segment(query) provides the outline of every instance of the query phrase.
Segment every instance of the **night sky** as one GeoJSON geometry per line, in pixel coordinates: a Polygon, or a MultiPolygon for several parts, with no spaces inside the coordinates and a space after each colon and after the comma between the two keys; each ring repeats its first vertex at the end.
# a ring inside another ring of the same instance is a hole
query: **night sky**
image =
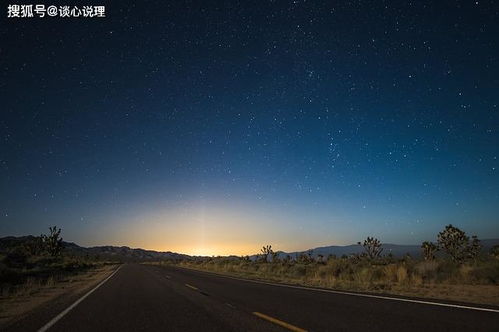
{"type": "Polygon", "coordinates": [[[499,3],[495,1],[203,1],[93,1],[84,4],[106,5],[107,18],[59,18],[7,19],[5,3],[0,22],[0,235],[40,234],[53,225],[62,226],[64,239],[83,245],[113,244],[198,254],[250,254],[267,242],[281,250],[296,250],[325,245],[356,243],[370,234],[390,243],[413,244],[435,239],[437,232],[450,222],[481,238],[499,237],[499,3]]]}

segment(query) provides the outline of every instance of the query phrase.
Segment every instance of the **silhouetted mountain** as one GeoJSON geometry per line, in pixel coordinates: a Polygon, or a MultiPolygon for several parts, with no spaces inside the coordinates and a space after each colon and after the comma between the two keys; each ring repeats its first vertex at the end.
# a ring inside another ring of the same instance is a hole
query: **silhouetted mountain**
{"type": "MultiPolygon", "coordinates": [[[[71,242],[63,242],[65,253],[78,256],[84,256],[86,255],[103,259],[108,259],[124,261],[141,261],[165,259],[180,259],[190,257],[190,256],[167,251],[168,252],[160,252],[152,250],[148,250],[137,248],[130,248],[126,246],[105,246],[83,247],[71,242]]],[[[12,236],[0,238],[0,253],[5,252],[12,248],[19,246],[36,239],[36,237],[29,235],[31,236],[26,236],[16,237],[12,236]]]]}
{"type": "MultiPolygon", "coordinates": [[[[148,261],[166,259],[182,259],[192,257],[188,255],[168,251],[162,252],[137,248],[132,248],[125,246],[105,246],[83,247],[71,242],[63,242],[66,253],[79,256],[87,255],[104,259],[110,259],[124,261],[148,261]]],[[[332,255],[341,256],[361,253],[364,248],[360,245],[349,245],[345,246],[331,246],[319,247],[303,251],[291,252],[278,251],[279,258],[283,258],[289,255],[293,258],[297,257],[301,254],[305,254],[311,251],[314,258],[320,255],[325,257],[332,255]]],[[[420,245],[407,245],[383,244],[383,255],[391,254],[396,257],[401,257],[408,254],[414,257],[419,257],[421,253],[420,245]]],[[[0,238],[0,253],[5,252],[12,248],[37,239],[33,236],[23,236],[19,237],[9,236],[0,238]]],[[[487,252],[495,245],[499,245],[499,239],[486,239],[480,241],[483,247],[482,251],[487,252]]],[[[250,259],[256,259],[257,255],[251,255],[250,259]]],[[[228,256],[235,258],[238,256],[228,256]]]]}
{"type": "MultiPolygon", "coordinates": [[[[348,245],[346,246],[332,246],[320,247],[312,249],[312,253],[314,257],[322,254],[325,258],[329,255],[335,255],[340,258],[343,255],[357,254],[362,253],[364,249],[361,245],[348,245]]],[[[402,256],[409,254],[413,256],[419,255],[421,250],[419,245],[405,245],[387,244],[383,244],[383,254],[391,254],[397,257],[402,256]]],[[[294,252],[290,254],[291,256],[298,255],[303,252],[294,252]]]]}
{"type": "Polygon", "coordinates": [[[123,260],[142,261],[164,259],[181,259],[189,257],[188,255],[180,254],[168,251],[166,252],[162,252],[151,250],[147,250],[139,248],[132,248],[125,246],[117,247],[119,246],[102,246],[90,247],[88,248],[76,246],[77,247],[67,248],[76,254],[85,254],[118,259],[123,260]]]}
{"type": "MultiPolygon", "coordinates": [[[[284,258],[286,255],[290,255],[293,259],[301,254],[305,254],[311,251],[314,258],[320,255],[326,257],[329,255],[335,255],[338,257],[345,255],[357,254],[363,252],[363,247],[360,245],[347,245],[345,246],[331,246],[319,247],[303,251],[289,252],[290,253],[279,251],[278,253],[280,258],[284,258]]],[[[414,257],[419,257],[421,254],[421,245],[407,245],[387,244],[383,244],[383,255],[391,254],[396,257],[401,257],[408,254],[414,257]]],[[[487,252],[495,245],[499,245],[499,239],[481,239],[482,251],[487,252]]],[[[256,257],[255,254],[252,258],[256,257]]]]}

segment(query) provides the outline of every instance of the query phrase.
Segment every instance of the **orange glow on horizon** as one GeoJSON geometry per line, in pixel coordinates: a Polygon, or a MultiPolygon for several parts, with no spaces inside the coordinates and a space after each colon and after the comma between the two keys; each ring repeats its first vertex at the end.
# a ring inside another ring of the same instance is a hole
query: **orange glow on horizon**
{"type": "Polygon", "coordinates": [[[112,227],[98,233],[98,237],[92,236],[94,242],[88,245],[97,245],[108,244],[159,251],[167,251],[190,255],[209,256],[219,256],[235,255],[240,256],[258,254],[263,245],[271,244],[275,251],[302,251],[322,245],[330,245],[339,243],[319,229],[311,228],[304,234],[301,221],[296,222],[294,227],[292,218],[265,212],[261,209],[239,206],[235,203],[229,206],[222,204],[198,204],[176,209],[167,209],[134,216],[125,221],[120,218],[121,227],[117,229],[112,227]]]}

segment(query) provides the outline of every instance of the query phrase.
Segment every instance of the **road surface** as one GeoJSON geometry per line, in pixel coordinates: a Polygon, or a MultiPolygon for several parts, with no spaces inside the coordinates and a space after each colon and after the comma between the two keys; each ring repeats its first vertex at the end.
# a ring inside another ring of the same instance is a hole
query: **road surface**
{"type": "Polygon", "coordinates": [[[266,284],[229,278],[207,273],[178,268],[133,264],[125,264],[110,278],[70,310],[66,310],[72,303],[56,303],[34,312],[10,327],[7,331],[39,331],[44,326],[47,331],[220,331],[412,331],[499,331],[499,311],[484,311],[455,307],[334,293],[266,284]],[[65,314],[58,315],[66,309],[65,314]]]}

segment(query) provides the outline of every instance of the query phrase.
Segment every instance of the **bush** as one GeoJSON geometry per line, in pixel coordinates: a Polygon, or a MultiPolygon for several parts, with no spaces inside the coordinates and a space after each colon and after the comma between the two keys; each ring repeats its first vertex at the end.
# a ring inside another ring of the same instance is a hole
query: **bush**
{"type": "Polygon", "coordinates": [[[499,245],[497,245],[493,246],[490,250],[490,255],[495,258],[498,259],[499,259],[499,245]]]}
{"type": "Polygon", "coordinates": [[[291,276],[296,277],[303,277],[306,275],[307,269],[306,271],[306,266],[302,264],[297,264],[295,265],[294,265],[291,271],[291,276]]]}
{"type": "Polygon", "coordinates": [[[330,268],[331,274],[335,277],[340,277],[342,273],[348,273],[349,265],[348,261],[345,259],[334,259],[336,260],[330,259],[327,264],[330,268]]]}
{"type": "Polygon", "coordinates": [[[416,274],[421,277],[422,277],[423,281],[430,280],[434,280],[436,279],[439,267],[440,264],[436,261],[423,261],[417,264],[416,264],[414,269],[416,274]]]}
{"type": "Polygon", "coordinates": [[[358,245],[361,245],[364,247],[364,255],[365,255],[370,259],[375,259],[380,257],[383,250],[381,242],[377,239],[373,237],[367,237],[367,239],[361,244],[361,242],[358,242],[358,245]]]}
{"type": "Polygon", "coordinates": [[[395,264],[390,264],[386,266],[385,266],[383,270],[384,271],[384,275],[387,281],[392,282],[398,281],[397,280],[397,265],[395,264]]]}
{"type": "Polygon", "coordinates": [[[438,266],[438,268],[435,281],[438,282],[446,282],[455,280],[456,276],[459,275],[459,264],[458,264],[452,260],[442,260],[438,266]]]}
{"type": "Polygon", "coordinates": [[[361,287],[362,288],[366,288],[372,284],[373,278],[373,270],[367,267],[364,267],[359,270],[355,271],[353,275],[353,281],[357,283],[357,285],[361,287]]]}
{"type": "MultiPolygon", "coordinates": [[[[345,256],[341,258],[329,257],[320,262],[310,259],[311,255],[303,254],[295,260],[289,259],[283,259],[271,264],[263,260],[253,261],[242,259],[237,260],[220,257],[205,259],[197,261],[184,261],[179,264],[204,269],[277,281],[305,284],[311,286],[332,287],[344,289],[385,291],[396,287],[394,291],[414,291],[413,287],[419,287],[431,281],[433,287],[439,284],[446,284],[445,288],[450,284],[499,284],[499,260],[492,259],[488,256],[484,256],[479,260],[465,262],[441,257],[436,258],[432,256],[430,250],[426,260],[414,258],[407,255],[403,258],[387,257],[379,257],[375,259],[366,259],[367,254],[345,256]]],[[[468,238],[467,245],[466,258],[470,258],[468,249],[474,244],[468,238]]],[[[369,238],[367,245],[374,243],[374,239],[369,238]]]]}
{"type": "Polygon", "coordinates": [[[396,274],[397,278],[397,282],[399,283],[403,283],[407,281],[408,273],[407,268],[403,266],[399,266],[397,269],[396,274]]]}
{"type": "Polygon", "coordinates": [[[64,247],[63,244],[63,240],[61,236],[60,238],[61,228],[57,229],[57,228],[58,227],[54,226],[49,228],[49,235],[42,235],[42,239],[43,245],[46,251],[52,256],[56,256],[60,255],[64,247]]]}
{"type": "Polygon", "coordinates": [[[19,274],[17,273],[13,270],[8,268],[5,264],[1,263],[0,264],[0,283],[3,289],[4,284],[12,283],[16,283],[19,279],[19,274]]]}
{"type": "Polygon", "coordinates": [[[423,252],[423,256],[425,260],[431,260],[435,259],[435,254],[438,250],[438,246],[435,244],[431,242],[426,241],[424,242],[423,242],[421,247],[423,252]]]}
{"type": "Polygon", "coordinates": [[[468,258],[475,259],[478,255],[480,251],[481,247],[480,242],[476,236],[472,236],[471,242],[469,238],[465,233],[465,232],[454,226],[450,224],[445,227],[445,229],[437,235],[439,248],[443,250],[456,262],[462,262],[468,258]]]}
{"type": "Polygon", "coordinates": [[[8,253],[4,259],[5,264],[10,267],[19,268],[21,268],[25,266],[28,260],[28,253],[21,247],[16,247],[8,253]]]}
{"type": "Polygon", "coordinates": [[[490,283],[498,285],[499,283],[499,262],[488,262],[479,265],[473,268],[473,269],[470,273],[471,277],[472,275],[476,281],[482,283],[490,283]]]}

